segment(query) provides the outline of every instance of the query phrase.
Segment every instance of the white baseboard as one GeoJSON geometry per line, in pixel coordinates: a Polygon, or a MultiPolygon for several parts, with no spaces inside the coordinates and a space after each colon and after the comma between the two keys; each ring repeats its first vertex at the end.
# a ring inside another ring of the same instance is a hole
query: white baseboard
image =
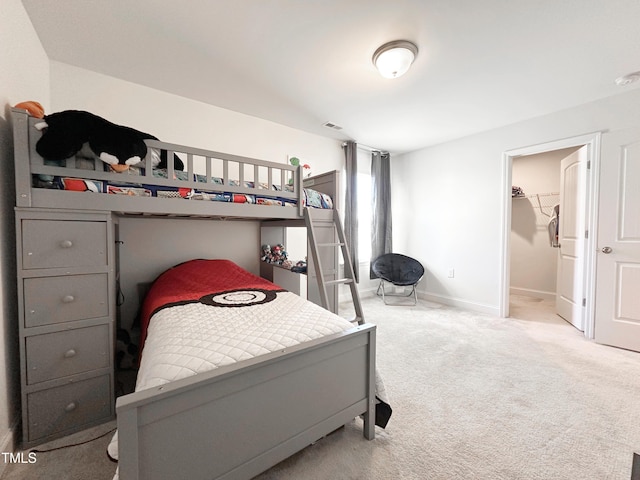
{"type": "Polygon", "coordinates": [[[540,298],[544,300],[555,301],[556,297],[556,292],[552,292],[530,289],[514,287],[510,287],[510,294],[514,294],[519,295],[536,298],[540,298]]]}
{"type": "MultiPolygon", "coordinates": [[[[497,306],[485,305],[465,300],[432,293],[420,292],[418,290],[417,294],[419,299],[450,306],[452,306],[476,312],[499,316],[499,309],[497,306]]],[[[370,289],[358,289],[359,295],[361,299],[373,297],[376,297],[377,285],[376,288],[370,289]]],[[[340,303],[347,302],[351,302],[350,293],[340,297],[340,303]]]]}
{"type": "Polygon", "coordinates": [[[359,288],[358,292],[360,297],[362,298],[375,297],[376,295],[376,290],[374,289],[370,289],[360,290],[359,288]]]}
{"type": "Polygon", "coordinates": [[[457,298],[436,294],[425,292],[418,292],[418,298],[429,301],[472,311],[482,313],[498,316],[500,315],[500,311],[499,307],[495,306],[481,304],[457,298]]]}

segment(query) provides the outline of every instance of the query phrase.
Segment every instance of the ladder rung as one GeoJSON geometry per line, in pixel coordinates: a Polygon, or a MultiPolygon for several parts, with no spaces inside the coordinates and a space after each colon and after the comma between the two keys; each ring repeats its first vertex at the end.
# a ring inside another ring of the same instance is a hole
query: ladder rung
{"type": "Polygon", "coordinates": [[[330,219],[314,219],[313,221],[313,225],[316,226],[321,226],[321,228],[324,226],[332,226],[334,225],[334,221],[330,219]]]}
{"type": "Polygon", "coordinates": [[[339,242],[335,243],[318,243],[317,246],[320,247],[330,247],[343,246],[346,244],[339,242]]]}
{"type": "Polygon", "coordinates": [[[324,282],[325,285],[340,284],[346,284],[353,283],[353,279],[347,278],[342,278],[344,279],[340,279],[327,281],[324,282]]]}

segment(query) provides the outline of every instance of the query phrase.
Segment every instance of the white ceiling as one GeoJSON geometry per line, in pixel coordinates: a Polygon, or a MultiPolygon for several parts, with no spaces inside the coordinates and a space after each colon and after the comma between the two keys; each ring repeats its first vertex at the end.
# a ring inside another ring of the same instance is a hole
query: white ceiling
{"type": "Polygon", "coordinates": [[[404,152],[519,121],[637,88],[638,84],[620,87],[613,82],[618,77],[640,69],[640,0],[177,0],[22,0],[49,58],[193,99],[326,136],[345,139],[394,152],[404,152]],[[406,76],[391,80],[382,78],[373,67],[370,57],[379,45],[398,38],[412,41],[420,47],[417,59],[406,76]],[[328,120],[344,128],[338,132],[322,126],[328,120]]]}

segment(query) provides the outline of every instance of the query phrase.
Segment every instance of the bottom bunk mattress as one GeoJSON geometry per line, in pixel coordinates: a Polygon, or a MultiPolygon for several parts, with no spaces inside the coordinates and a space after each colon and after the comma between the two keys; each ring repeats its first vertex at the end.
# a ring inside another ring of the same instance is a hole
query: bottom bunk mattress
{"type": "MultiPolygon", "coordinates": [[[[266,280],[254,275],[228,260],[206,260],[198,259],[180,264],[166,271],[155,280],[146,297],[141,312],[141,345],[143,349],[135,390],[139,391],[159,386],[172,381],[287,348],[353,328],[350,322],[266,280]]],[[[381,380],[376,373],[376,424],[385,427],[391,414],[381,380]]],[[[117,432],[108,448],[109,456],[116,461],[118,456],[117,432]]]]}

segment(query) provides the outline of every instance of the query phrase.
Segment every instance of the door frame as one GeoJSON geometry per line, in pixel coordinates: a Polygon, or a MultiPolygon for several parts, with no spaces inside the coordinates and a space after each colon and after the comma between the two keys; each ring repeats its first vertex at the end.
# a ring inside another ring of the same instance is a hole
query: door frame
{"type": "Polygon", "coordinates": [[[512,199],[511,192],[513,159],[521,156],[537,154],[572,147],[588,146],[587,158],[589,167],[587,173],[586,230],[589,232],[585,247],[585,290],[586,300],[584,316],[584,335],[590,339],[594,339],[595,321],[595,280],[597,225],[599,185],[600,153],[600,146],[602,131],[582,135],[514,149],[503,152],[501,215],[501,267],[499,301],[499,315],[504,318],[509,316],[511,232],[512,199]]]}

